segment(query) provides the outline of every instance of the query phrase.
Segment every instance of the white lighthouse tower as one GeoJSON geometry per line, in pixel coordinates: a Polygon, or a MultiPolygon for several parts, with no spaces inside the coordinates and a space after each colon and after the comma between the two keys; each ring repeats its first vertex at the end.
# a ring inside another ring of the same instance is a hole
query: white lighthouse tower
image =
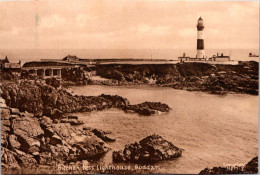
{"type": "Polygon", "coordinates": [[[199,59],[206,59],[204,48],[204,42],[203,31],[204,27],[203,23],[203,19],[201,17],[198,19],[197,30],[197,56],[195,56],[199,59]]]}

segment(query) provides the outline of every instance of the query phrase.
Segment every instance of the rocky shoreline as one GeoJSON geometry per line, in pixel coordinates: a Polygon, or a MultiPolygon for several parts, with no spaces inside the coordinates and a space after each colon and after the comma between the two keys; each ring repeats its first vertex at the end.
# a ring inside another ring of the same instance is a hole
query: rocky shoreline
{"type": "Polygon", "coordinates": [[[117,108],[122,110],[126,112],[132,112],[137,113],[141,115],[150,115],[155,114],[159,112],[168,112],[172,109],[168,105],[158,102],[145,102],[141,104],[131,105],[128,100],[122,97],[115,95],[105,95],[103,94],[99,96],[81,96],[73,95],[61,88],[56,88],[52,86],[46,84],[40,80],[21,80],[20,83],[10,82],[10,81],[2,83],[1,87],[2,93],[2,97],[5,101],[8,106],[17,108],[22,111],[26,111],[34,114],[37,116],[42,116],[44,115],[52,117],[54,119],[60,118],[64,113],[89,112],[97,110],[101,110],[113,108],[117,108]]]}
{"type": "Polygon", "coordinates": [[[255,157],[246,164],[243,166],[235,166],[217,167],[213,167],[212,169],[206,168],[199,173],[200,174],[254,174],[258,173],[258,157],[255,157]]]}
{"type": "MultiPolygon", "coordinates": [[[[100,160],[110,149],[108,143],[116,141],[116,138],[112,138],[109,133],[95,128],[90,128],[84,127],[80,129],[77,125],[81,125],[85,123],[78,120],[77,116],[69,115],[72,113],[98,111],[112,108],[116,108],[128,113],[136,113],[140,115],[149,116],[167,112],[170,112],[171,108],[166,104],[158,102],[144,102],[140,104],[131,105],[127,99],[120,96],[115,95],[83,96],[73,95],[64,89],[60,87],[60,83],[55,80],[32,80],[24,79],[20,80],[4,75],[13,81],[7,80],[1,81],[1,96],[0,100],[1,106],[1,149],[2,173],[27,173],[32,169],[32,173],[38,172],[39,173],[66,173],[57,171],[57,164],[62,164],[66,165],[75,164],[87,164],[100,160]],[[46,171],[34,170],[43,166],[46,171]]],[[[163,86],[194,91],[203,91],[215,94],[235,93],[258,94],[258,63],[254,62],[243,62],[238,65],[233,66],[223,65],[211,65],[199,63],[168,65],[143,65],[139,66],[107,65],[101,65],[96,68],[97,75],[109,79],[104,85],[134,85],[163,86]]],[[[181,156],[183,150],[175,146],[170,142],[155,134],[145,138],[140,141],[125,146],[124,150],[114,151],[112,157],[114,162],[125,163],[151,163],[177,158],[181,156]]],[[[243,167],[237,167],[229,169],[224,167],[215,167],[211,169],[206,168],[199,173],[202,174],[237,173],[256,173],[259,159],[255,158],[243,167]]],[[[146,173],[149,171],[105,171],[108,173],[146,173]]],[[[66,82],[73,82],[73,79],[67,79],[66,82]]],[[[84,79],[84,82],[92,82],[84,79]]],[[[97,170],[91,173],[99,173],[97,170]]],[[[81,76],[79,81],[83,81],[81,76]]]]}
{"type": "Polygon", "coordinates": [[[1,82],[1,149],[2,172],[7,173],[20,173],[24,172],[28,173],[28,169],[43,166],[47,166],[51,172],[56,173],[55,166],[59,163],[65,164],[97,161],[105,155],[110,149],[107,143],[116,141],[116,139],[109,136],[109,133],[93,128],[89,128],[85,127],[81,128],[75,126],[83,124],[85,123],[78,120],[77,116],[68,115],[71,113],[82,112],[88,112],[98,110],[103,110],[113,108],[117,108],[127,112],[136,113],[147,116],[155,114],[159,112],[168,112],[172,109],[168,105],[157,102],[145,102],[141,104],[131,105],[127,99],[116,95],[82,96],[73,95],[61,88],[51,86],[40,80],[20,80],[19,82],[11,81],[5,81],[1,82]]]}
{"type": "Polygon", "coordinates": [[[106,65],[97,65],[96,70],[96,75],[108,80],[105,81],[89,81],[90,84],[98,84],[112,86],[119,86],[144,85],[166,87],[173,87],[171,88],[192,91],[200,91],[215,94],[240,93],[254,95],[258,95],[258,62],[252,61],[244,61],[236,65],[214,65],[203,63],[179,63],[172,65],[168,64],[162,65],[120,65],[116,64],[106,65]]]}

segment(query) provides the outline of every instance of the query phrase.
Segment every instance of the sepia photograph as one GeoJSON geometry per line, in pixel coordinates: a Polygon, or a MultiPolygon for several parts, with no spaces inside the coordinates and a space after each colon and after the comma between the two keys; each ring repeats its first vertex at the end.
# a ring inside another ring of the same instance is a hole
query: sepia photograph
{"type": "Polygon", "coordinates": [[[239,1],[219,0],[214,1],[180,0],[0,0],[0,101],[1,123],[1,174],[258,174],[258,145],[259,131],[258,127],[259,95],[259,1],[239,1]]]}

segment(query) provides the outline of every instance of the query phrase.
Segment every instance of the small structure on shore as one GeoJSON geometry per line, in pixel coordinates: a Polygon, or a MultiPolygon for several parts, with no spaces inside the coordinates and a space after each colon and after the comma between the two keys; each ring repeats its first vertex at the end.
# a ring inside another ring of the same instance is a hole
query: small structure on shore
{"type": "Polygon", "coordinates": [[[216,55],[212,55],[214,56],[208,59],[210,61],[227,62],[230,61],[230,56],[226,56],[224,55],[223,54],[222,52],[220,56],[217,52],[217,57],[216,55]]]}
{"type": "Polygon", "coordinates": [[[1,60],[0,61],[0,69],[5,72],[8,72],[14,74],[20,75],[21,69],[21,61],[20,61],[17,63],[13,63],[9,62],[9,60],[6,55],[5,59],[1,60]]]}
{"type": "MultiPolygon", "coordinates": [[[[81,66],[77,64],[73,64],[65,62],[53,61],[35,61],[33,62],[28,62],[23,65],[22,70],[23,72],[27,72],[29,75],[42,77],[43,78],[50,78],[54,77],[60,79],[62,78],[62,69],[72,69],[74,68],[79,69],[83,68],[81,66]]],[[[83,67],[86,65],[82,65],[83,67]]]]}
{"type": "Polygon", "coordinates": [[[9,61],[6,55],[5,59],[0,59],[0,69],[3,69],[4,68],[4,64],[7,63],[9,63],[9,61]]]}
{"type": "Polygon", "coordinates": [[[250,52],[249,55],[249,57],[259,57],[259,55],[253,54],[250,52]]]}

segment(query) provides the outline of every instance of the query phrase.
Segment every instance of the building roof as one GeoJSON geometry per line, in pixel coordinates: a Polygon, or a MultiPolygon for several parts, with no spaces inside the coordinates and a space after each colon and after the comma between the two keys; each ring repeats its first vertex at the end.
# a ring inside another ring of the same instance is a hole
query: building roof
{"type": "Polygon", "coordinates": [[[4,68],[8,68],[6,69],[10,68],[15,69],[20,69],[21,67],[22,66],[18,63],[4,63],[4,68]]]}
{"type": "Polygon", "coordinates": [[[214,54],[212,58],[230,58],[230,56],[216,56],[214,54]]]}
{"type": "Polygon", "coordinates": [[[45,67],[52,66],[64,66],[71,65],[71,64],[67,62],[55,61],[34,61],[32,62],[27,62],[22,66],[25,67],[30,67],[45,66],[45,67]]]}
{"type": "Polygon", "coordinates": [[[7,57],[4,58],[6,59],[0,59],[0,64],[9,63],[9,61],[7,57]]]}

